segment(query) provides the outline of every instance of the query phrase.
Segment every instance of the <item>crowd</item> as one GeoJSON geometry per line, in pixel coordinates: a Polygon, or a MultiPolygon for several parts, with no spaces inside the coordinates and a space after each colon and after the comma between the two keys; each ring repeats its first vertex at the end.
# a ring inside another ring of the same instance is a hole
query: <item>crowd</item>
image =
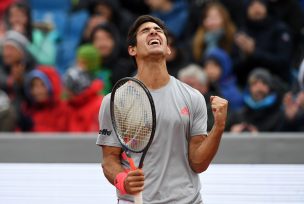
{"type": "MultiPolygon", "coordinates": [[[[98,131],[98,115],[103,96],[110,92],[113,85],[119,78],[136,75],[136,68],[133,61],[128,55],[125,41],[129,27],[138,15],[149,14],[157,17],[164,21],[170,33],[168,41],[172,53],[167,58],[167,65],[170,74],[200,91],[208,99],[210,95],[217,95],[226,98],[229,102],[228,118],[226,131],[237,132],[246,132],[304,131],[304,0],[245,0],[241,1],[227,0],[56,0],[1,0],[0,5],[0,131],[73,132],[98,131]]],[[[209,114],[208,127],[212,126],[213,121],[209,101],[206,99],[209,114]]]]}

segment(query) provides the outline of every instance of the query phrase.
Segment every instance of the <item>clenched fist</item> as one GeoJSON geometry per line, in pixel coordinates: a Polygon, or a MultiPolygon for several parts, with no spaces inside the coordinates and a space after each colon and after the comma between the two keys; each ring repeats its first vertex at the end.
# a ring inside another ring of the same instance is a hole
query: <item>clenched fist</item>
{"type": "Polygon", "coordinates": [[[133,195],[137,194],[142,191],[143,191],[144,185],[144,174],[142,170],[141,169],[137,169],[129,172],[128,173],[127,177],[124,182],[125,189],[127,193],[133,195]]]}
{"type": "Polygon", "coordinates": [[[224,129],[225,127],[227,117],[228,101],[225,99],[221,98],[217,96],[211,96],[210,98],[211,106],[214,118],[214,126],[215,126],[221,129],[224,129]]]}

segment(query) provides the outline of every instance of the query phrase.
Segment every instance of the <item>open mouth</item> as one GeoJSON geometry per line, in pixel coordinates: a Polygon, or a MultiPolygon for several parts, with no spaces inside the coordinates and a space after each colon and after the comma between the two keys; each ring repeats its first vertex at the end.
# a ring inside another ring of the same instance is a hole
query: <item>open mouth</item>
{"type": "Polygon", "coordinates": [[[161,44],[160,40],[156,39],[153,39],[149,41],[148,44],[149,45],[161,45],[161,44]]]}

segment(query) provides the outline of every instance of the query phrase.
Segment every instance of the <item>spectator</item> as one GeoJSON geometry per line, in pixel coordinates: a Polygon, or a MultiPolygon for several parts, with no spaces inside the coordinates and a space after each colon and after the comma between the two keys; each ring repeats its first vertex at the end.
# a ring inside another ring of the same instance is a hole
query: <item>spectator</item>
{"type": "Polygon", "coordinates": [[[111,76],[111,80],[113,86],[116,82],[120,79],[127,76],[131,76],[135,72],[135,68],[130,58],[125,57],[126,53],[122,52],[122,50],[128,50],[126,49],[122,49],[121,40],[118,33],[117,29],[111,24],[101,24],[94,28],[93,33],[92,31],[91,41],[95,48],[97,48],[102,57],[103,64],[103,68],[110,71],[112,75],[111,76]]]}
{"type": "Polygon", "coordinates": [[[98,78],[102,80],[104,84],[103,89],[100,89],[100,94],[104,94],[104,95],[110,92],[112,87],[110,79],[111,75],[111,74],[110,70],[102,68],[102,58],[99,52],[93,45],[89,44],[85,44],[85,45],[80,46],[77,51],[77,58],[76,63],[73,68],[74,68],[88,72],[91,78],[94,79],[98,78]]]}
{"type": "Polygon", "coordinates": [[[57,71],[52,67],[40,66],[36,69],[31,71],[26,77],[24,86],[29,102],[23,105],[23,110],[25,115],[32,119],[32,126],[29,130],[36,132],[62,132],[67,131],[68,120],[69,114],[69,110],[67,106],[61,99],[62,89],[62,85],[60,77],[57,71]]]}
{"type": "Polygon", "coordinates": [[[249,91],[244,94],[244,99],[245,107],[239,111],[231,115],[229,128],[231,132],[243,132],[247,131],[252,132],[271,132],[278,131],[282,128],[282,123],[283,113],[280,108],[281,106],[281,100],[275,88],[273,83],[271,74],[265,69],[257,68],[252,71],[249,75],[248,81],[249,91]]]}
{"type": "Polygon", "coordinates": [[[188,20],[189,13],[188,9],[188,5],[186,1],[182,0],[145,0],[146,3],[149,7],[152,12],[151,15],[161,19],[162,20],[163,20],[167,27],[169,32],[173,34],[174,35],[176,39],[180,40],[183,36],[186,26],[186,24],[188,20]]]}
{"type": "Polygon", "coordinates": [[[23,34],[31,43],[32,41],[32,26],[31,11],[27,4],[26,4],[22,2],[16,2],[12,4],[11,4],[7,10],[6,11],[4,18],[6,25],[6,29],[9,30],[13,30],[23,34]]]}
{"type": "Polygon", "coordinates": [[[215,48],[206,53],[204,60],[204,69],[208,77],[209,82],[210,86],[210,89],[217,90],[220,96],[228,100],[229,102],[229,110],[234,111],[240,109],[243,105],[242,96],[237,86],[237,82],[235,77],[232,73],[232,62],[228,54],[222,49],[215,48]]]}
{"type": "MultiPolygon", "coordinates": [[[[202,94],[204,95],[205,99],[210,98],[210,96],[214,95],[218,95],[217,93],[213,92],[210,90],[207,76],[204,70],[199,65],[193,64],[191,64],[181,69],[178,73],[178,78],[183,82],[196,89],[202,94]]],[[[211,131],[214,120],[210,103],[210,100],[206,100],[207,112],[208,116],[207,127],[207,131],[211,131]]]]}
{"type": "Polygon", "coordinates": [[[273,74],[278,76],[288,83],[290,79],[290,67],[291,47],[292,47],[290,35],[286,26],[281,22],[273,19],[268,15],[267,4],[265,0],[249,0],[247,5],[246,22],[243,29],[236,35],[235,42],[240,52],[238,56],[234,58],[235,64],[235,71],[242,85],[245,85],[245,80],[251,70],[256,67],[263,67],[269,70],[273,74]]]}
{"type": "Polygon", "coordinates": [[[82,42],[82,43],[86,43],[89,42],[92,32],[95,27],[100,24],[109,23],[115,25],[118,29],[118,33],[120,38],[124,39],[127,35],[129,25],[131,24],[133,20],[133,16],[126,10],[120,7],[119,1],[115,0],[89,0],[88,3],[88,9],[91,17],[88,21],[87,26],[85,30],[84,35],[82,42]]]}
{"type": "Polygon", "coordinates": [[[244,5],[242,2],[233,0],[216,0],[218,1],[210,0],[188,0],[190,3],[190,12],[189,17],[188,28],[190,32],[191,33],[195,32],[195,29],[199,26],[199,22],[198,19],[200,19],[202,15],[201,16],[201,11],[211,2],[218,2],[222,4],[226,9],[231,17],[231,19],[236,26],[239,27],[242,25],[243,21],[243,17],[244,5]]]}
{"type": "Polygon", "coordinates": [[[29,7],[24,3],[20,2],[16,2],[11,5],[8,9],[5,17],[7,30],[13,30],[23,34],[30,42],[27,46],[27,48],[36,59],[39,64],[44,64],[53,65],[55,64],[58,39],[59,37],[57,31],[53,30],[52,25],[45,23],[40,23],[35,24],[35,28],[32,22],[31,15],[31,11],[29,7]]]}
{"type": "Polygon", "coordinates": [[[197,29],[193,41],[192,47],[193,57],[196,62],[200,62],[202,59],[205,53],[214,48],[220,48],[226,51],[230,55],[233,50],[233,43],[234,35],[236,30],[235,26],[231,20],[229,14],[223,5],[216,3],[209,3],[203,11],[202,16],[202,20],[201,25],[197,29]]]}
{"type": "Polygon", "coordinates": [[[27,50],[26,48],[29,42],[23,35],[15,31],[7,32],[3,42],[2,55],[3,66],[0,69],[0,88],[4,90],[9,96],[16,111],[18,127],[22,130],[27,130],[28,124],[27,125],[28,119],[24,118],[22,113],[20,109],[20,105],[26,100],[24,91],[23,86],[25,74],[35,68],[35,62],[31,54],[27,50]]]}
{"type": "Polygon", "coordinates": [[[92,80],[91,76],[87,71],[78,69],[77,68],[73,68],[68,70],[64,77],[64,83],[66,88],[68,101],[67,101],[71,111],[69,115],[69,119],[68,130],[71,132],[84,132],[95,131],[95,132],[99,130],[98,117],[99,110],[101,102],[103,97],[99,94],[103,87],[102,81],[98,79],[92,80]]]}
{"type": "Polygon", "coordinates": [[[270,15],[279,20],[282,21],[289,27],[292,38],[293,44],[292,55],[293,53],[293,58],[294,66],[295,64],[297,68],[301,62],[304,53],[303,42],[304,35],[302,31],[304,27],[304,17],[299,0],[270,0],[268,1],[269,7],[269,11],[270,15]]]}
{"type": "Polygon", "coordinates": [[[16,116],[15,111],[12,105],[11,105],[9,97],[7,95],[4,91],[0,90],[0,132],[3,132],[14,131],[16,127],[16,116]]]}
{"type": "Polygon", "coordinates": [[[299,71],[297,85],[293,90],[285,94],[283,102],[284,106],[285,120],[285,124],[283,128],[283,131],[304,131],[304,122],[303,124],[304,118],[304,60],[303,60],[299,71]]]}

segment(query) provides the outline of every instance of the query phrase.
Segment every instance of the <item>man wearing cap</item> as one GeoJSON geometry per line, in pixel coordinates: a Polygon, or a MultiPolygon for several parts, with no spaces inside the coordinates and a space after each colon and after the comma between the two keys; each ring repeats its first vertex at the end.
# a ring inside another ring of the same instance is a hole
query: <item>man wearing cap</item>
{"type": "Polygon", "coordinates": [[[235,132],[242,132],[247,131],[251,132],[268,131],[277,131],[281,129],[283,113],[280,109],[281,103],[281,98],[279,94],[273,86],[273,79],[270,73],[266,70],[262,68],[255,68],[250,74],[247,82],[248,86],[248,91],[244,95],[244,101],[245,107],[237,113],[231,115],[230,131],[235,132]]]}

